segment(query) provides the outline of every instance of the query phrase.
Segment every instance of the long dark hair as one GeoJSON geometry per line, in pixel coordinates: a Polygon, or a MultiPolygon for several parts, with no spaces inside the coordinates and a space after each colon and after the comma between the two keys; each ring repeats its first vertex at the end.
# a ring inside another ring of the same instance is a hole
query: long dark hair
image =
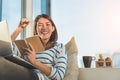
{"type": "Polygon", "coordinates": [[[57,41],[58,37],[58,35],[56,27],[53,21],[50,16],[49,16],[45,14],[40,14],[42,15],[39,15],[35,18],[34,23],[34,33],[33,31],[34,35],[38,35],[37,30],[37,23],[40,18],[44,18],[49,20],[50,21],[52,25],[55,29],[52,33],[48,43],[55,43],[57,41]]]}

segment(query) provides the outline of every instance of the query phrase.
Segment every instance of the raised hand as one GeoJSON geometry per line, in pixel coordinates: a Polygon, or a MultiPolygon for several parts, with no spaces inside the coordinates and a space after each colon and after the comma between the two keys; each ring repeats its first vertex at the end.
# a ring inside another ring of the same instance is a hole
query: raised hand
{"type": "Polygon", "coordinates": [[[28,26],[30,22],[31,21],[27,18],[22,18],[19,24],[19,27],[24,28],[28,26]]]}

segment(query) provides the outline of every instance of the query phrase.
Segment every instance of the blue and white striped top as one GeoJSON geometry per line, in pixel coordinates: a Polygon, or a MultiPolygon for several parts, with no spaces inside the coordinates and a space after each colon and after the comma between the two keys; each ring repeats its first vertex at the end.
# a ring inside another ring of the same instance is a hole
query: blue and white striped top
{"type": "Polygon", "coordinates": [[[63,80],[63,76],[64,77],[67,65],[67,56],[66,52],[65,47],[62,43],[57,43],[56,41],[56,45],[55,43],[54,47],[51,48],[42,52],[38,52],[36,56],[36,59],[40,61],[42,63],[46,65],[51,67],[51,72],[49,76],[47,76],[43,73],[41,73],[40,70],[38,75],[40,79],[41,80],[50,80],[48,79],[53,80],[63,80]]]}

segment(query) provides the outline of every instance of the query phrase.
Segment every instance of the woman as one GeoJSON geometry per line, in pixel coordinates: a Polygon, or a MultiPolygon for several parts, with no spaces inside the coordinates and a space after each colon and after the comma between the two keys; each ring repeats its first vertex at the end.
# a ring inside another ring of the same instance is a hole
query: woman
{"type": "MultiPolygon", "coordinates": [[[[51,18],[47,15],[45,14],[41,14],[43,15],[38,15],[35,20],[34,23],[34,35],[39,35],[43,44],[45,48],[45,51],[37,53],[35,53],[33,48],[32,47],[31,45],[32,50],[29,49],[25,49],[27,55],[24,55],[28,58],[29,62],[33,64],[33,65],[38,69],[34,71],[38,74],[39,78],[39,80],[50,80],[48,79],[55,80],[62,80],[64,76],[67,64],[67,54],[65,52],[65,48],[63,44],[61,43],[56,42],[58,37],[56,27],[54,23],[51,18]]],[[[14,42],[16,38],[22,30],[28,26],[30,22],[27,18],[23,18],[20,22],[19,26],[18,27],[15,31],[11,36],[13,42],[14,42]]]]}

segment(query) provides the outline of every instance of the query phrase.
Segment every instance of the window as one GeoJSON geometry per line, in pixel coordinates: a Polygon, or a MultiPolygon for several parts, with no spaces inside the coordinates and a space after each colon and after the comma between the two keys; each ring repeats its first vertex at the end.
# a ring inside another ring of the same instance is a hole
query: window
{"type": "Polygon", "coordinates": [[[2,0],[0,0],[0,20],[1,22],[2,14],[2,0]]]}
{"type": "Polygon", "coordinates": [[[33,0],[33,20],[37,15],[41,14],[41,0],[33,0]]]}
{"type": "MultiPolygon", "coordinates": [[[[1,20],[7,20],[10,32],[10,34],[15,30],[18,25],[19,22],[21,18],[21,0],[11,0],[13,1],[9,0],[0,0],[2,3],[2,12],[1,16],[2,14],[1,20]],[[13,5],[13,3],[14,3],[14,4],[13,5]]],[[[0,10],[1,10],[1,9],[0,8],[0,10]]]]}
{"type": "Polygon", "coordinates": [[[42,14],[46,14],[50,15],[50,4],[51,0],[33,0],[33,20],[37,15],[42,14]]]}
{"type": "MultiPolygon", "coordinates": [[[[11,0],[13,1],[7,0],[0,0],[0,13],[1,11],[0,16],[0,21],[3,20],[7,20],[9,28],[10,34],[14,33],[13,32],[17,27],[21,18],[23,17],[27,17],[28,18],[32,21],[33,21],[35,17],[39,14],[43,14],[42,13],[50,15],[50,0],[11,0]]],[[[32,35],[33,29],[33,25],[31,24],[30,23],[29,28],[27,28],[24,30],[23,31],[21,35],[19,35],[17,39],[24,38],[32,35]]]]}
{"type": "Polygon", "coordinates": [[[41,0],[41,13],[50,15],[50,10],[51,6],[50,8],[51,4],[50,6],[51,2],[50,4],[51,0],[41,0]]]}

